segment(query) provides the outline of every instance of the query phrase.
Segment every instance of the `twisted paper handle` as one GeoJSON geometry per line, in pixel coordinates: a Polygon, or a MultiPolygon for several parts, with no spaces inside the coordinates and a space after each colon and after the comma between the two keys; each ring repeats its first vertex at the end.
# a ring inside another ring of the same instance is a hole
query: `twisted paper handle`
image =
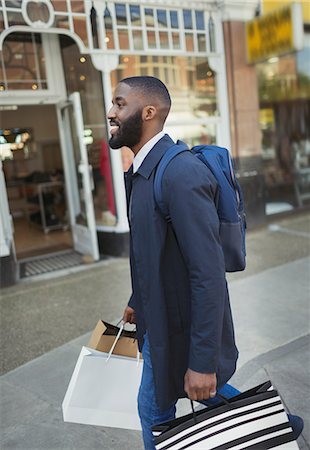
{"type": "MultiPolygon", "coordinates": [[[[118,341],[124,328],[125,323],[122,321],[118,322],[121,323],[120,328],[111,348],[108,355],[106,359],[106,362],[108,362],[111,356],[118,341]]],[[[138,348],[137,349],[137,365],[139,365],[140,360],[140,356],[138,348]]]]}

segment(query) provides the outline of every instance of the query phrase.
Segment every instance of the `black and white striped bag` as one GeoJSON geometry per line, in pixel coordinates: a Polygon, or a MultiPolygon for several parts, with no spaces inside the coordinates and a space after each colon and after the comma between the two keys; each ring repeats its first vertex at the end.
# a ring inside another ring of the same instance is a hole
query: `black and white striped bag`
{"type": "Polygon", "coordinates": [[[262,450],[274,448],[279,449],[294,450],[299,448],[294,439],[287,415],[278,392],[273,388],[270,382],[265,383],[214,406],[153,427],[153,433],[156,450],[181,450],[185,449],[196,450],[220,450],[231,449],[235,450],[256,449],[262,450]]]}

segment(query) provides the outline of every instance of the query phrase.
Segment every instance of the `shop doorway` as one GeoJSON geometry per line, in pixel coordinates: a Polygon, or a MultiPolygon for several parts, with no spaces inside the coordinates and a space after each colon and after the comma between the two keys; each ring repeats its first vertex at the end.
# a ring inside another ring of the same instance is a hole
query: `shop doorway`
{"type": "Polygon", "coordinates": [[[35,265],[39,267],[39,260],[43,265],[38,273],[79,264],[85,259],[96,261],[99,257],[93,209],[91,178],[83,137],[83,122],[78,92],[65,101],[54,105],[27,105],[7,107],[2,122],[1,136],[2,152],[6,151],[7,155],[2,155],[9,207],[13,222],[16,255],[21,267],[21,277],[26,273],[24,262],[37,261],[35,265]],[[60,259],[55,260],[55,255],[61,255],[60,259]],[[46,260],[49,256],[55,263],[46,260]]]}
{"type": "Polygon", "coordinates": [[[64,186],[65,178],[55,105],[23,105],[8,107],[2,117],[2,148],[6,145],[7,154],[2,157],[10,212],[13,220],[14,232],[14,239],[17,259],[21,260],[71,249],[73,245],[72,235],[69,225],[67,209],[68,209],[64,186]]]}

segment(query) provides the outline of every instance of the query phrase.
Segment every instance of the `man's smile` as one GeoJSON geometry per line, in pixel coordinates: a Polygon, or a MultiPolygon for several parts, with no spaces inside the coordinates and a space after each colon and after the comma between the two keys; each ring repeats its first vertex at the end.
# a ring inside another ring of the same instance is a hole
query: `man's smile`
{"type": "Polygon", "coordinates": [[[117,132],[119,128],[119,124],[116,123],[111,121],[110,124],[110,134],[113,135],[117,132]]]}

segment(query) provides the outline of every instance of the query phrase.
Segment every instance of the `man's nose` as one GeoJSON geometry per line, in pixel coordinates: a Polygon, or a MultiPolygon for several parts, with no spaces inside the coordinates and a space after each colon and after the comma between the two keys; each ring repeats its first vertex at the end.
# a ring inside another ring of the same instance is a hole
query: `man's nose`
{"type": "Polygon", "coordinates": [[[109,110],[107,115],[108,119],[116,118],[115,117],[115,113],[114,104],[109,110]]]}

